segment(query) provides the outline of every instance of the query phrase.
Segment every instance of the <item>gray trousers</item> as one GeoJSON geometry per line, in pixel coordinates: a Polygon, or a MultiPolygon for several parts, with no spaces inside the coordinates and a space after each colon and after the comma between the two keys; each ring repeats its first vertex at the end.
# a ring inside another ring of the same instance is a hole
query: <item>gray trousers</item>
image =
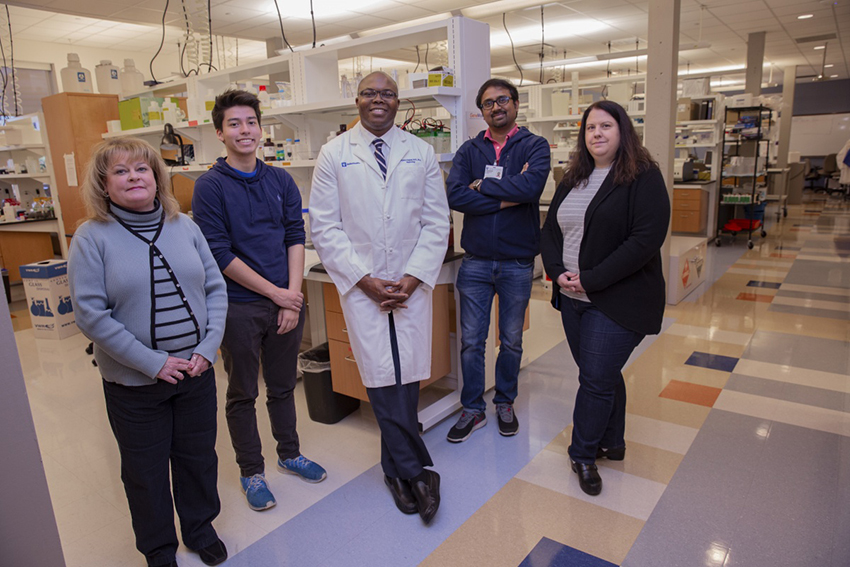
{"type": "Polygon", "coordinates": [[[396,381],[395,385],[376,388],[367,388],[367,393],[381,432],[381,462],[384,473],[388,476],[394,478],[410,479],[420,474],[425,466],[434,466],[426,446],[419,433],[418,411],[419,383],[402,384],[401,379],[399,351],[393,316],[389,313],[389,331],[396,381]]]}
{"type": "Polygon", "coordinates": [[[277,455],[283,460],[301,455],[296,427],[296,411],[294,393],[297,379],[296,370],[306,311],[301,310],[299,321],[294,330],[282,335],[277,334],[277,316],[279,309],[271,300],[263,299],[257,301],[241,303],[229,302],[225,332],[221,346],[224,366],[228,376],[228,386],[226,394],[226,418],[237,462],[243,477],[265,472],[261,441],[257,426],[255,403],[259,393],[259,369],[261,363],[266,388],[267,406],[274,438],[277,442],[277,455]]]}

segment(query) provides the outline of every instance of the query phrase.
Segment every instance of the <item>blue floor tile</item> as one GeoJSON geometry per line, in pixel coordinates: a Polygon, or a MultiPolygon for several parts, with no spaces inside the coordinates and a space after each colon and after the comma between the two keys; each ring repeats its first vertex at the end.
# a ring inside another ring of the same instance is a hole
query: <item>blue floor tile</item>
{"type": "Polygon", "coordinates": [[[616,565],[581,551],[544,537],[537,544],[518,567],[616,567],[616,565]]]}
{"type": "Polygon", "coordinates": [[[779,289],[782,283],[771,282],[767,282],[755,280],[750,280],[747,285],[749,287],[755,287],[775,289],[779,289]]]}
{"type": "Polygon", "coordinates": [[[739,359],[738,358],[711,354],[702,352],[694,351],[684,364],[695,366],[722,371],[729,372],[733,371],[739,359]]]}

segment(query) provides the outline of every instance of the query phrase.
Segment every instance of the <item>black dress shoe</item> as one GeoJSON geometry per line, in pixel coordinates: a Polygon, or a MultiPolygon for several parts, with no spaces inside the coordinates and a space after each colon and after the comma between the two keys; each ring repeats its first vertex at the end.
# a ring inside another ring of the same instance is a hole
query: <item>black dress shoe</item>
{"type": "Polygon", "coordinates": [[[203,563],[209,566],[217,565],[225,561],[228,556],[227,550],[223,542],[219,539],[212,544],[197,551],[203,563]]]}
{"type": "Polygon", "coordinates": [[[581,489],[587,494],[593,496],[600,494],[602,487],[602,481],[595,464],[590,464],[578,463],[571,461],[572,470],[578,474],[579,482],[581,489]]]}
{"type": "Polygon", "coordinates": [[[596,459],[606,458],[612,461],[623,461],[625,453],[625,446],[621,447],[606,449],[601,447],[597,448],[596,459]]]}
{"type": "Polygon", "coordinates": [[[387,474],[384,478],[385,483],[389,488],[398,509],[405,514],[415,514],[418,510],[417,502],[412,493],[410,485],[408,481],[403,479],[389,477],[387,474]]]}
{"type": "Polygon", "coordinates": [[[411,487],[411,491],[416,501],[420,516],[425,524],[428,524],[433,518],[439,508],[440,500],[439,488],[440,482],[440,478],[439,474],[431,470],[425,469],[420,477],[425,477],[428,481],[420,479],[410,481],[411,487]]]}

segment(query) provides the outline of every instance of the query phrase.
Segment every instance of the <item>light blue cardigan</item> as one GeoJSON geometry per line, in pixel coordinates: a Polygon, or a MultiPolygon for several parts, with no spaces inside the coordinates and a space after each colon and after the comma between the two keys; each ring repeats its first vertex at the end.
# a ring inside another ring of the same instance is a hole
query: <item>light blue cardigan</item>
{"type": "MultiPolygon", "coordinates": [[[[95,358],[104,380],[128,386],[151,385],[170,353],[151,348],[151,296],[152,277],[149,256],[151,247],[113,219],[105,222],[88,220],[77,230],[72,240],[68,268],[71,295],[78,327],[95,345],[95,358]]],[[[197,322],[200,333],[200,342],[196,347],[170,355],[188,359],[194,351],[213,363],[223,336],[227,309],[227,293],[223,277],[198,226],[185,215],[181,214],[165,222],[156,244],[173,270],[197,322]]],[[[112,206],[112,211],[126,221],[155,223],[161,216],[161,208],[141,216],[112,206]]]]}

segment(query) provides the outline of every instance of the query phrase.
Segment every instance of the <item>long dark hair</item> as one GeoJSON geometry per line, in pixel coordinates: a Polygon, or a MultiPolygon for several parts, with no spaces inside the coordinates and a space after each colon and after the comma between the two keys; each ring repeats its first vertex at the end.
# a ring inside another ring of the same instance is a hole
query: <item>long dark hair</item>
{"type": "Polygon", "coordinates": [[[587,147],[585,136],[586,123],[590,112],[596,108],[610,115],[615,121],[619,127],[620,140],[613,164],[614,181],[615,185],[631,183],[639,174],[657,165],[647,149],[643,146],[631,120],[622,106],[613,101],[603,100],[592,103],[584,112],[578,137],[577,148],[570,159],[569,168],[565,173],[561,183],[574,188],[589,178],[595,167],[595,162],[587,147]]]}

